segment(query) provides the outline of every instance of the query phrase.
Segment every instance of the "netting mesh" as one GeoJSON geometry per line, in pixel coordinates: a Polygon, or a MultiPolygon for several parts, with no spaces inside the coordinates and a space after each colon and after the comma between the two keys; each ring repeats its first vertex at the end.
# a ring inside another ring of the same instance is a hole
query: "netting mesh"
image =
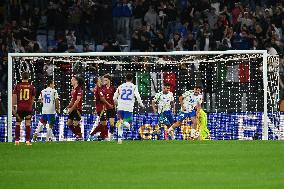
{"type": "MultiPolygon", "coordinates": [[[[166,82],[171,84],[171,90],[174,94],[175,98],[177,112],[181,109],[177,98],[187,90],[192,90],[194,86],[199,85],[203,87],[203,91],[204,99],[203,108],[208,114],[208,125],[212,139],[247,139],[258,134],[257,136],[261,137],[264,106],[264,95],[262,69],[263,57],[259,54],[252,54],[240,55],[236,54],[226,55],[218,55],[148,56],[113,56],[69,57],[65,56],[59,57],[13,57],[13,85],[20,81],[20,75],[22,71],[29,71],[31,74],[31,80],[37,91],[36,97],[38,98],[40,91],[45,88],[45,81],[49,78],[53,78],[60,97],[60,101],[62,109],[67,106],[70,100],[71,85],[70,82],[72,75],[79,74],[85,79],[83,105],[84,120],[82,122],[85,137],[91,128],[94,120],[93,114],[95,111],[93,99],[94,77],[110,74],[112,78],[113,85],[118,86],[124,82],[125,75],[128,73],[133,73],[135,77],[133,82],[137,85],[144,104],[147,108],[141,111],[136,104],[134,111],[133,129],[125,134],[125,138],[132,139],[140,139],[141,126],[143,126],[143,131],[151,133],[151,129],[154,130],[157,123],[157,115],[152,113],[151,105],[151,101],[156,93],[162,90],[162,85],[166,82]],[[144,126],[149,124],[149,128],[144,126]]],[[[278,67],[279,61],[278,57],[269,57],[268,63],[268,106],[270,129],[270,139],[275,139],[280,136],[280,116],[278,110],[279,89],[278,85],[279,77],[278,67]]],[[[69,138],[70,134],[66,128],[66,116],[60,114],[57,121],[57,130],[56,135],[58,139],[69,138]]],[[[186,128],[181,127],[176,133],[178,139],[186,139],[186,128]]],[[[41,110],[41,106],[36,102],[34,109],[34,115],[40,114],[41,110]]],[[[34,116],[33,127],[34,129],[40,116],[34,116]]]]}

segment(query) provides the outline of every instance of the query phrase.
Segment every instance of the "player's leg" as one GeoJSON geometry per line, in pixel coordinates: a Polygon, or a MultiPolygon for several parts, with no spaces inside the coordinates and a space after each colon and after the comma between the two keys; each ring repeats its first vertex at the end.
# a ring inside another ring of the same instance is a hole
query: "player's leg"
{"type": "Polygon", "coordinates": [[[122,124],[122,125],[128,129],[130,129],[131,128],[132,118],[133,115],[132,112],[124,111],[123,119],[122,124]]]}
{"type": "Polygon", "coordinates": [[[116,125],[118,130],[118,138],[117,136],[118,140],[119,145],[120,144],[122,143],[123,131],[123,125],[124,127],[123,123],[124,115],[125,111],[120,111],[120,109],[117,113],[118,117],[118,120],[116,125]]]}
{"type": "Polygon", "coordinates": [[[110,109],[109,111],[108,109],[107,116],[108,120],[109,118],[110,128],[110,140],[112,140],[114,132],[115,132],[115,124],[114,126],[115,120],[115,111],[114,109],[110,109]]]}
{"type": "Polygon", "coordinates": [[[199,130],[199,135],[197,139],[200,140],[206,140],[210,139],[210,133],[207,126],[207,115],[204,111],[204,110],[200,108],[197,112],[198,115],[196,117],[197,127],[199,130]]]}
{"type": "Polygon", "coordinates": [[[184,112],[183,112],[180,114],[179,115],[176,122],[172,124],[172,125],[168,130],[168,132],[171,137],[171,139],[175,139],[175,134],[174,132],[175,128],[179,127],[181,124],[183,120],[187,118],[188,114],[184,112]]]}
{"type": "Polygon", "coordinates": [[[54,137],[53,130],[56,120],[56,118],[54,114],[50,114],[49,116],[48,114],[48,119],[49,127],[47,129],[47,141],[52,141],[54,137]]]}
{"type": "Polygon", "coordinates": [[[43,129],[44,126],[45,128],[47,121],[47,117],[44,113],[39,121],[38,125],[35,132],[34,133],[33,137],[33,141],[37,141],[37,138],[39,134],[43,129]]]}
{"type": "Polygon", "coordinates": [[[123,117],[122,122],[119,127],[118,130],[119,130],[121,134],[120,137],[121,135],[121,139],[122,140],[118,141],[121,145],[122,141],[123,137],[122,138],[123,132],[123,127],[127,127],[125,128],[129,129],[131,128],[132,118],[133,115],[132,112],[124,111],[123,113],[123,117]]]}
{"type": "Polygon", "coordinates": [[[108,136],[107,120],[107,111],[109,110],[106,110],[103,115],[101,119],[101,122],[100,123],[102,128],[101,131],[100,136],[102,139],[103,140],[107,138],[108,136]]]}
{"type": "Polygon", "coordinates": [[[90,134],[91,136],[91,132],[92,134],[94,130],[98,127],[100,122],[100,118],[101,112],[98,112],[96,115],[95,121],[91,130],[90,134]]]}
{"type": "Polygon", "coordinates": [[[98,133],[100,132],[100,138],[99,136],[98,140],[102,140],[103,130],[103,126],[102,122],[106,122],[106,119],[104,111],[100,112],[98,112],[97,115],[96,121],[99,120],[97,123],[99,125],[95,126],[95,127],[90,134],[89,139],[91,141],[95,140],[95,137],[96,139],[98,133]]]}
{"type": "Polygon", "coordinates": [[[110,132],[109,130],[110,134],[110,140],[114,139],[113,138],[113,136],[115,132],[115,127],[114,122],[115,124],[115,118],[109,118],[110,128],[110,132]]]}
{"type": "Polygon", "coordinates": [[[21,123],[23,119],[22,114],[21,112],[17,112],[15,116],[16,116],[16,120],[15,135],[15,145],[19,145],[20,137],[20,133],[21,123]]]}
{"type": "Polygon", "coordinates": [[[73,125],[74,125],[78,141],[79,140],[83,140],[82,135],[80,124],[81,118],[81,113],[78,109],[77,111],[76,109],[75,120],[73,120],[73,125]]]}
{"type": "Polygon", "coordinates": [[[31,129],[31,122],[32,114],[33,113],[29,112],[27,114],[26,112],[25,119],[25,132],[26,136],[25,137],[26,145],[31,145],[30,141],[31,129]]]}
{"type": "Polygon", "coordinates": [[[75,118],[75,113],[73,110],[70,114],[69,112],[67,123],[68,128],[69,127],[72,132],[72,133],[76,135],[76,131],[74,126],[73,121],[75,118]]]}
{"type": "MultiPolygon", "coordinates": [[[[174,124],[174,119],[173,115],[171,111],[166,111],[164,117],[165,115],[165,122],[164,124],[166,125],[165,130],[165,139],[168,140],[168,130],[171,126],[172,125],[174,124]]],[[[176,126],[175,127],[176,129],[176,126]]]]}
{"type": "Polygon", "coordinates": [[[119,127],[123,122],[123,117],[124,111],[119,110],[118,112],[117,110],[117,115],[118,119],[116,123],[116,127],[119,128],[119,127]]]}
{"type": "MultiPolygon", "coordinates": [[[[153,134],[156,135],[157,135],[157,139],[159,140],[161,131],[162,130],[160,130],[163,124],[163,127],[166,123],[167,125],[167,120],[165,112],[163,112],[159,114],[158,117],[158,123],[159,124],[155,125],[155,128],[153,134]]],[[[164,137],[167,141],[167,137],[168,139],[166,132],[168,131],[164,130],[165,131],[165,135],[164,137]]]]}
{"type": "Polygon", "coordinates": [[[187,115],[190,117],[192,124],[191,134],[191,138],[197,138],[196,135],[197,134],[199,133],[196,133],[197,129],[196,113],[196,112],[197,111],[193,110],[187,115]]]}

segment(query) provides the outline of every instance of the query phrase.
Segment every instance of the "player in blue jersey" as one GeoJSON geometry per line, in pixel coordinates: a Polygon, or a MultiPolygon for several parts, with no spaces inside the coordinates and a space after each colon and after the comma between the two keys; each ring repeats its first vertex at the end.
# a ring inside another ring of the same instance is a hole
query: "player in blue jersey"
{"type": "Polygon", "coordinates": [[[176,122],[170,127],[168,131],[170,136],[171,136],[171,139],[175,139],[174,129],[180,126],[183,120],[187,119],[185,118],[190,118],[192,122],[192,125],[191,136],[194,136],[196,128],[197,128],[196,115],[196,109],[200,108],[203,100],[202,88],[199,86],[197,86],[193,89],[195,90],[191,90],[187,91],[180,96],[179,99],[181,106],[181,112],[178,117],[176,122]]]}
{"type": "Polygon", "coordinates": [[[47,128],[46,139],[47,141],[51,141],[53,138],[53,132],[52,130],[55,124],[56,118],[56,112],[59,112],[59,98],[57,90],[55,89],[55,85],[53,80],[49,80],[47,83],[47,88],[41,91],[39,98],[43,105],[42,108],[42,116],[37,128],[35,132],[33,137],[33,141],[36,141],[38,135],[48,123],[49,127],[47,128]]]}

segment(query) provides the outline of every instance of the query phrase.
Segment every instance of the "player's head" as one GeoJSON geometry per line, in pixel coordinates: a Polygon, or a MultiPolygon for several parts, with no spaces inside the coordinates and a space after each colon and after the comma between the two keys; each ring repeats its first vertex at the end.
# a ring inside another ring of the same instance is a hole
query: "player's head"
{"type": "Polygon", "coordinates": [[[54,88],[55,86],[54,81],[50,79],[50,80],[47,81],[47,87],[54,88]]]}
{"type": "Polygon", "coordinates": [[[84,83],[83,79],[81,77],[77,76],[72,76],[71,83],[73,87],[79,86],[82,87],[84,83]]]}
{"type": "Polygon", "coordinates": [[[164,83],[163,92],[166,93],[170,92],[170,90],[171,84],[169,83],[164,83]]]}
{"type": "Polygon", "coordinates": [[[95,77],[94,80],[94,84],[95,82],[96,86],[99,86],[100,88],[101,84],[101,79],[99,77],[95,77]]]}
{"type": "Polygon", "coordinates": [[[197,95],[201,94],[202,90],[202,87],[200,86],[195,86],[194,89],[194,94],[197,95]]]}
{"type": "Polygon", "coordinates": [[[29,80],[30,74],[27,72],[23,72],[21,75],[22,80],[27,81],[29,80]]]}
{"type": "Polygon", "coordinates": [[[112,80],[111,76],[109,74],[105,74],[107,75],[104,75],[104,84],[109,85],[111,84],[111,80],[112,80]]]}
{"type": "Polygon", "coordinates": [[[133,74],[129,73],[126,75],[126,81],[128,82],[132,82],[133,78],[133,74]]]}

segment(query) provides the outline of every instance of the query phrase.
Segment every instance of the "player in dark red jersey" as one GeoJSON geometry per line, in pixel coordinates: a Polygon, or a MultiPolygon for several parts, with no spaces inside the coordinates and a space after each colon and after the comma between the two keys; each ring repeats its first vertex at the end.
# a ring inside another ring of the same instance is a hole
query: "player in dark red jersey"
{"type": "Polygon", "coordinates": [[[68,114],[68,118],[67,125],[76,136],[77,141],[78,140],[82,140],[82,136],[81,129],[79,124],[81,119],[82,109],[83,92],[81,86],[82,88],[83,83],[83,79],[77,76],[73,76],[71,80],[71,83],[73,87],[73,89],[71,93],[71,100],[69,104],[66,109],[68,114]]]}
{"type": "Polygon", "coordinates": [[[106,106],[112,108],[113,108],[113,105],[107,102],[105,98],[102,90],[101,81],[99,78],[95,78],[94,81],[96,85],[96,86],[94,89],[94,99],[96,108],[96,112],[97,116],[94,126],[91,133],[90,132],[89,140],[94,140],[93,136],[97,133],[100,132],[100,138],[104,140],[105,139],[108,137],[107,123],[106,120],[106,106]]]}
{"type": "Polygon", "coordinates": [[[109,74],[105,74],[107,75],[104,75],[104,84],[106,84],[102,87],[102,91],[104,95],[107,102],[113,106],[113,107],[106,105],[106,116],[108,120],[109,118],[110,126],[110,139],[112,140],[115,129],[114,123],[115,121],[115,116],[116,114],[113,97],[116,90],[116,89],[112,84],[111,86],[111,81],[112,79],[110,75],[109,74]]]}
{"type": "Polygon", "coordinates": [[[13,103],[12,101],[13,107],[13,113],[16,117],[15,139],[15,145],[19,145],[20,135],[20,125],[23,119],[24,121],[25,119],[25,125],[26,129],[25,130],[26,134],[25,138],[26,142],[26,145],[31,145],[30,140],[31,128],[32,108],[34,101],[36,93],[35,91],[35,87],[28,82],[30,75],[28,72],[23,72],[22,75],[22,82],[16,85],[13,91],[13,103]]]}

